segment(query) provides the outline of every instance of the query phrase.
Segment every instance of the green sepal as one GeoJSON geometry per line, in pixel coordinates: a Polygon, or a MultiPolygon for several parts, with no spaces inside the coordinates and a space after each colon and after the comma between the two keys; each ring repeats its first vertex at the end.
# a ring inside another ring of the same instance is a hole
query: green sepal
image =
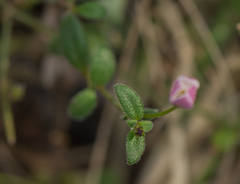
{"type": "Polygon", "coordinates": [[[86,89],[78,93],[72,98],[68,107],[68,113],[71,118],[78,120],[82,120],[91,114],[95,108],[97,104],[97,98],[96,91],[95,91],[91,89],[86,89]]]}
{"type": "Polygon", "coordinates": [[[67,14],[63,19],[60,26],[60,39],[61,47],[63,51],[64,54],[68,60],[73,66],[82,71],[85,71],[87,68],[89,63],[88,62],[87,44],[84,32],[79,20],[73,15],[71,14],[67,14]]]}
{"type": "Polygon", "coordinates": [[[127,120],[126,122],[129,126],[130,128],[134,128],[138,121],[136,120],[127,120]]]}
{"type": "Polygon", "coordinates": [[[93,59],[91,67],[91,80],[93,84],[98,85],[103,85],[107,83],[112,77],[115,72],[116,64],[115,56],[111,50],[105,47],[100,47],[93,59]]]}
{"type": "Polygon", "coordinates": [[[131,130],[128,134],[127,136],[126,145],[127,163],[130,165],[137,163],[140,159],[145,149],[145,137],[143,136],[139,137],[135,135],[135,130],[131,130]]]}
{"type": "Polygon", "coordinates": [[[135,91],[129,87],[125,85],[121,84],[118,84],[114,86],[114,88],[116,95],[123,110],[130,119],[135,120],[141,120],[144,114],[143,109],[143,103],[141,99],[135,91]]]}
{"type": "Polygon", "coordinates": [[[81,4],[77,6],[75,10],[77,14],[78,14],[82,17],[89,19],[101,19],[105,17],[107,13],[105,7],[99,3],[95,2],[88,2],[81,4]]]}
{"type": "Polygon", "coordinates": [[[144,132],[147,132],[151,131],[153,127],[153,123],[150,121],[140,121],[139,124],[140,127],[142,127],[144,132]]]}

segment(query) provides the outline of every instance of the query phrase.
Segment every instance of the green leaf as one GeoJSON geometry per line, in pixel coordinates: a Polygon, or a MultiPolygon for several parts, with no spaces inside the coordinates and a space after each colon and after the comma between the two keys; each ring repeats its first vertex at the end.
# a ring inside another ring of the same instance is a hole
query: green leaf
{"type": "Polygon", "coordinates": [[[72,99],[68,108],[68,113],[72,118],[77,120],[81,120],[85,118],[92,113],[97,103],[97,96],[95,91],[90,89],[86,89],[76,94],[72,99]]]}
{"type": "Polygon", "coordinates": [[[76,7],[76,13],[77,13],[82,17],[89,19],[101,19],[105,17],[106,15],[106,11],[105,7],[100,4],[96,2],[87,2],[85,3],[80,5],[76,7]]]}
{"type": "Polygon", "coordinates": [[[147,132],[151,131],[153,127],[153,123],[150,121],[140,121],[139,124],[140,127],[142,127],[144,132],[147,132]]]}
{"type": "Polygon", "coordinates": [[[131,130],[128,134],[126,144],[127,159],[127,163],[130,165],[134,164],[139,161],[144,151],[145,147],[145,138],[144,136],[138,137],[135,135],[134,130],[131,130]]]}
{"type": "Polygon", "coordinates": [[[134,128],[134,127],[137,123],[139,121],[135,120],[128,120],[126,121],[130,128],[134,128]]]}
{"type": "Polygon", "coordinates": [[[114,88],[115,92],[123,110],[127,115],[130,119],[135,120],[140,120],[143,116],[144,115],[143,110],[143,103],[141,99],[134,90],[127,86],[122,84],[118,84],[114,86],[114,88]]]}
{"type": "Polygon", "coordinates": [[[71,64],[78,69],[82,70],[82,71],[86,70],[87,66],[88,66],[87,51],[87,45],[85,35],[82,27],[80,23],[74,15],[68,14],[63,18],[63,19],[60,26],[60,41],[64,54],[71,64]]]}
{"type": "Polygon", "coordinates": [[[105,47],[101,47],[96,54],[93,59],[91,67],[91,80],[94,84],[99,85],[103,85],[107,83],[112,77],[115,71],[116,65],[116,63],[114,55],[111,51],[111,50],[105,47]]]}

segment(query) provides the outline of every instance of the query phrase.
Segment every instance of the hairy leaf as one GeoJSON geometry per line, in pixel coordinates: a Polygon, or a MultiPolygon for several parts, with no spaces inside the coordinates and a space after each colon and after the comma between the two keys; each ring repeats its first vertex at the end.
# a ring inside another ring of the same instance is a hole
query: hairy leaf
{"type": "Polygon", "coordinates": [[[133,127],[137,124],[137,120],[128,120],[126,121],[130,128],[135,128],[133,127]]]}
{"type": "Polygon", "coordinates": [[[145,137],[143,136],[139,137],[135,135],[134,130],[131,130],[128,134],[126,143],[127,159],[127,163],[130,165],[134,164],[139,161],[144,151],[145,147],[145,137]]]}
{"type": "Polygon", "coordinates": [[[140,120],[143,116],[143,104],[141,99],[134,90],[127,86],[122,84],[118,84],[114,86],[115,92],[120,103],[122,108],[129,118],[133,120],[140,120]]]}

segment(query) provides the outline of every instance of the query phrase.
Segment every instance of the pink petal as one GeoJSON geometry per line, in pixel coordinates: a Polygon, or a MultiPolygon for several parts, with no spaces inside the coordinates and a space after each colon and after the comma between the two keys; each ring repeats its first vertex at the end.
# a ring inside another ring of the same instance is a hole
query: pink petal
{"type": "Polygon", "coordinates": [[[191,87],[188,91],[189,94],[193,101],[195,101],[197,90],[195,87],[191,87]]]}
{"type": "Polygon", "coordinates": [[[172,88],[170,96],[174,95],[175,92],[179,90],[178,89],[182,86],[180,86],[180,82],[179,81],[175,81],[172,88]]]}
{"type": "Polygon", "coordinates": [[[189,100],[186,95],[185,97],[178,99],[173,102],[172,103],[177,106],[188,109],[191,109],[193,106],[193,101],[189,100]]]}

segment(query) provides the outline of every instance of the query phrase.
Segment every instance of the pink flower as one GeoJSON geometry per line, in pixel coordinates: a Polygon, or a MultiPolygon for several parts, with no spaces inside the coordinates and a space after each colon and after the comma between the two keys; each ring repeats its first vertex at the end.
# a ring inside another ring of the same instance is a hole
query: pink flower
{"type": "Polygon", "coordinates": [[[200,84],[198,80],[197,79],[186,76],[179,76],[173,83],[170,95],[170,101],[173,105],[184,108],[189,109],[191,109],[194,105],[195,100],[198,88],[199,88],[200,84]]]}

